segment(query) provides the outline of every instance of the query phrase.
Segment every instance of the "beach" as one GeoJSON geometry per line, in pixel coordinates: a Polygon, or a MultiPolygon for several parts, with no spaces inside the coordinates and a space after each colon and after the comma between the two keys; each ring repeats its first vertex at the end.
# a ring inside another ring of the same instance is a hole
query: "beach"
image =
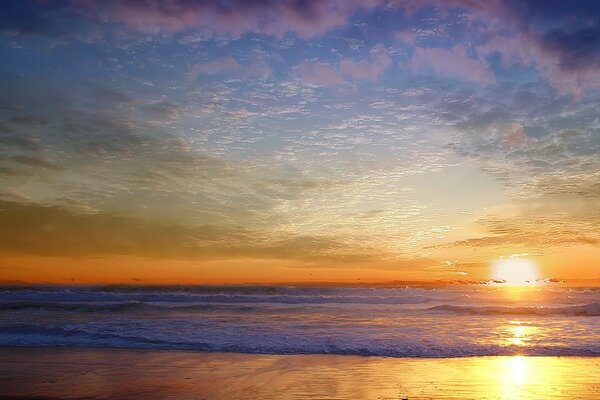
{"type": "Polygon", "coordinates": [[[64,348],[5,347],[0,349],[0,398],[7,399],[256,399],[549,399],[596,399],[600,397],[600,357],[523,357],[397,358],[338,355],[275,355],[199,352],[174,350],[64,348]]]}
{"type": "Polygon", "coordinates": [[[600,399],[600,320],[597,315],[597,289],[547,288],[543,290],[509,291],[467,287],[425,288],[375,288],[268,286],[187,287],[70,287],[7,288],[0,291],[0,399],[353,399],[600,399]]]}

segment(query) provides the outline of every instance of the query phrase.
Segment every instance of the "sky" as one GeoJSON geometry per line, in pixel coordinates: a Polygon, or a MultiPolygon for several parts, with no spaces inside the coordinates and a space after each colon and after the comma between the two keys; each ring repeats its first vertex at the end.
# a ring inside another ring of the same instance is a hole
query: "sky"
{"type": "Polygon", "coordinates": [[[492,266],[500,260],[523,259],[537,266],[539,279],[567,280],[600,278],[600,1],[424,0],[188,1],[184,0],[96,1],[38,1],[4,1],[0,10],[0,280],[63,283],[227,283],[424,281],[474,282],[492,279],[492,266]]]}

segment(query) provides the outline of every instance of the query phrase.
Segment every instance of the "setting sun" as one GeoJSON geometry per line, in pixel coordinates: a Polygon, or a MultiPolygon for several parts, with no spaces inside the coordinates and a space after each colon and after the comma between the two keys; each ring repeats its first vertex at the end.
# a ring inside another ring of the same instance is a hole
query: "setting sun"
{"type": "Polygon", "coordinates": [[[536,284],[539,278],[537,265],[532,260],[511,257],[511,258],[502,259],[495,261],[492,265],[492,277],[494,280],[503,281],[507,284],[513,286],[522,286],[536,284]]]}

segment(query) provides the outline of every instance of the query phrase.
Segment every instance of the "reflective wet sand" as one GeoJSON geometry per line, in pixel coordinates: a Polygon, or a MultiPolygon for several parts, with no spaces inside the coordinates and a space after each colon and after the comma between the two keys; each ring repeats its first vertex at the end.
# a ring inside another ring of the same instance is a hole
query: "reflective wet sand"
{"type": "Polygon", "coordinates": [[[210,353],[179,351],[52,348],[0,348],[0,398],[107,399],[382,399],[546,399],[560,398],[600,399],[600,357],[475,357],[442,359],[365,357],[332,355],[258,355],[231,353],[210,353]]]}

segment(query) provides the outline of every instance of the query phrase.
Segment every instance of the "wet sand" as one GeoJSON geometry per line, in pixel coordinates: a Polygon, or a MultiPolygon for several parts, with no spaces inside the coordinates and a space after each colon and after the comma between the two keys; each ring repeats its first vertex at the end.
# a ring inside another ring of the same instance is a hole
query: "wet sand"
{"type": "Polygon", "coordinates": [[[180,351],[112,349],[42,348],[0,348],[0,398],[7,399],[295,399],[558,399],[600,399],[600,357],[475,357],[442,359],[369,357],[330,355],[266,355],[180,351]]]}

